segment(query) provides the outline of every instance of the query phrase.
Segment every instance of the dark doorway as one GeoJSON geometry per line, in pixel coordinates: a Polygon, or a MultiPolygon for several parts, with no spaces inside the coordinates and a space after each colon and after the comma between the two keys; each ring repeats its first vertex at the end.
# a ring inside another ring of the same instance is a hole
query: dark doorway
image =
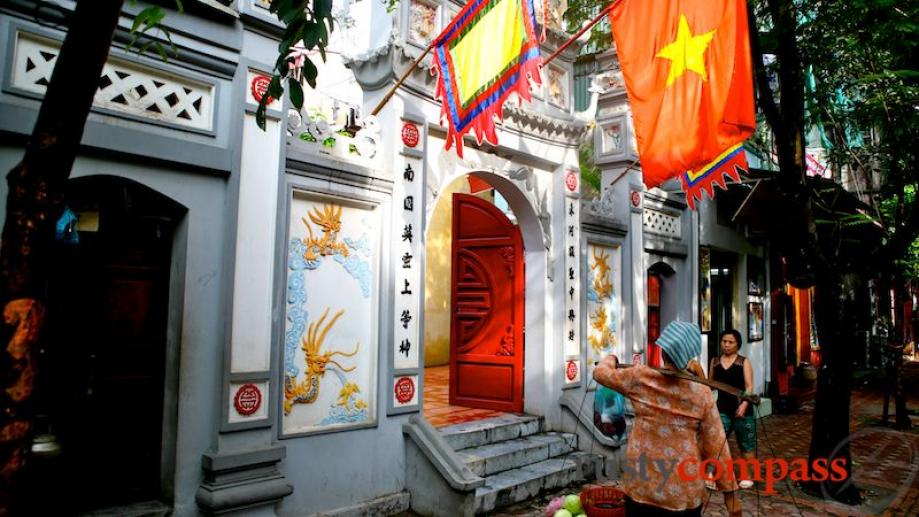
{"type": "Polygon", "coordinates": [[[78,219],[58,234],[51,263],[48,290],[48,325],[42,348],[43,371],[38,383],[39,431],[60,443],[60,455],[54,458],[36,458],[41,466],[37,487],[53,488],[54,498],[43,502],[67,513],[163,498],[161,482],[165,367],[168,302],[173,233],[184,208],[154,191],[132,182],[110,177],[93,177],[71,181],[65,203],[78,219]]]}
{"type": "Polygon", "coordinates": [[[712,321],[711,331],[708,338],[708,357],[713,358],[720,355],[720,345],[718,337],[725,330],[734,328],[733,317],[734,284],[737,261],[737,254],[712,250],[711,255],[711,263],[712,321]]]}

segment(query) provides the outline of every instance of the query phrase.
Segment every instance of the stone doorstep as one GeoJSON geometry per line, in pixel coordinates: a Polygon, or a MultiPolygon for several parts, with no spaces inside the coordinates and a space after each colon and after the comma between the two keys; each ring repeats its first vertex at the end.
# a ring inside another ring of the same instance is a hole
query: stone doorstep
{"type": "Polygon", "coordinates": [[[439,430],[448,444],[455,450],[460,450],[536,434],[542,431],[544,427],[544,421],[542,417],[507,414],[499,417],[491,418],[444,427],[439,430]]]}
{"type": "Polygon", "coordinates": [[[166,517],[172,513],[172,508],[159,501],[148,501],[127,505],[95,510],[83,513],[78,513],[77,517],[166,517]]]}
{"type": "Polygon", "coordinates": [[[599,460],[599,455],[581,452],[574,452],[563,456],[546,460],[503,472],[487,477],[485,485],[476,489],[475,496],[475,513],[479,514],[520,502],[537,496],[544,491],[566,486],[574,482],[594,479],[599,460]]]}
{"type": "Polygon", "coordinates": [[[464,449],[457,451],[459,455],[474,474],[483,477],[546,460],[572,451],[577,445],[577,438],[574,434],[550,432],[464,449]]]}

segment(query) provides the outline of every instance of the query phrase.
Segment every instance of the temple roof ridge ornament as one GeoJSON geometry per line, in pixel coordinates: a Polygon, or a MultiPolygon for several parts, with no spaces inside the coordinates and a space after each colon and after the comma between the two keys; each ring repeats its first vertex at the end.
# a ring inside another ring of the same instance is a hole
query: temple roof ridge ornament
{"type": "Polygon", "coordinates": [[[354,55],[342,55],[342,64],[352,71],[360,87],[365,91],[373,91],[387,86],[395,77],[392,55],[394,48],[397,44],[395,40],[395,34],[392,34],[386,44],[354,55]]]}
{"type": "Polygon", "coordinates": [[[604,188],[601,196],[584,202],[583,206],[584,212],[598,218],[604,219],[615,220],[613,216],[614,205],[613,196],[613,189],[609,187],[604,188]]]}

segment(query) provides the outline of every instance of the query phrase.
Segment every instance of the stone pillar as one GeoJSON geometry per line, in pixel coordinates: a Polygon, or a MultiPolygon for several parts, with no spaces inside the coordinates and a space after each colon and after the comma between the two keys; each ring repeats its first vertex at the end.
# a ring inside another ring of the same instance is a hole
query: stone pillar
{"type": "MultiPolygon", "coordinates": [[[[206,515],[244,510],[250,515],[261,513],[274,514],[271,506],[294,491],[277,468],[285,454],[285,447],[273,443],[278,388],[272,351],[275,327],[274,303],[279,183],[284,169],[286,132],[283,99],[272,99],[268,105],[265,130],[256,126],[255,111],[270,79],[271,64],[276,57],[278,43],[270,37],[244,29],[243,46],[235,81],[238,109],[227,114],[227,123],[241,127],[237,135],[239,154],[228,183],[228,198],[235,209],[235,220],[230,222],[222,254],[231,264],[226,281],[226,338],[220,417],[214,449],[201,456],[204,479],[196,495],[198,506],[206,515]]],[[[221,250],[215,250],[215,260],[221,260],[221,250]]],[[[257,22],[263,28],[269,17],[257,22]]]]}

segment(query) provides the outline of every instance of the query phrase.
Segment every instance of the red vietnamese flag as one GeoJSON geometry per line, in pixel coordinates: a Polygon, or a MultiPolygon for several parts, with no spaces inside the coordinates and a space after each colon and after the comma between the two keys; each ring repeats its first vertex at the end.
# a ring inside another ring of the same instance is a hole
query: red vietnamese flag
{"type": "Polygon", "coordinates": [[[745,0],[619,0],[612,9],[610,15],[617,51],[630,101],[644,181],[649,188],[679,174],[705,166],[727,149],[749,137],[755,129],[752,71],[745,0]]]}

